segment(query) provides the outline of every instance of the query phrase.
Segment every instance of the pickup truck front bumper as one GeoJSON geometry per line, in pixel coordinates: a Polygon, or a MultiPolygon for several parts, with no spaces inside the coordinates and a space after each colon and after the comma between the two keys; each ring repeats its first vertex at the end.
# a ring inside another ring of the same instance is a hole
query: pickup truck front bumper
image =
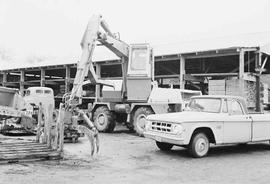
{"type": "Polygon", "coordinates": [[[159,142],[169,143],[175,145],[186,145],[184,144],[184,140],[183,138],[176,135],[165,134],[161,134],[157,132],[149,131],[145,132],[144,131],[144,136],[147,138],[149,138],[159,142]]]}

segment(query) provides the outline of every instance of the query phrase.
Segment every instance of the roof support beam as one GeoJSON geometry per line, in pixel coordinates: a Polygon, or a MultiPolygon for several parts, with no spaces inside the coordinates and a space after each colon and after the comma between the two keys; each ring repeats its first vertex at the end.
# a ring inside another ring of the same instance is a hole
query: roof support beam
{"type": "Polygon", "coordinates": [[[26,71],[22,70],[20,72],[20,91],[23,95],[24,88],[25,76],[25,72],[26,71]]]}
{"type": "Polygon", "coordinates": [[[65,93],[68,93],[70,89],[70,82],[71,84],[70,80],[71,70],[70,66],[66,66],[65,69],[65,75],[66,73],[65,80],[65,93]]]}
{"type": "Polygon", "coordinates": [[[45,87],[45,69],[43,68],[41,68],[41,75],[40,82],[40,86],[45,87]]]}
{"type": "Polygon", "coordinates": [[[180,77],[179,75],[180,83],[180,89],[184,89],[185,87],[185,77],[184,79],[185,71],[185,59],[182,55],[180,58],[180,77]]]}
{"type": "MultiPolygon", "coordinates": [[[[260,93],[260,72],[258,71],[257,73],[259,74],[255,76],[256,78],[256,92],[255,92],[256,94],[255,109],[257,112],[261,112],[261,103],[260,98],[261,100],[260,93]]],[[[256,53],[255,62],[255,68],[258,69],[256,68],[261,68],[261,62],[262,54],[263,53],[260,52],[256,53]]]]}

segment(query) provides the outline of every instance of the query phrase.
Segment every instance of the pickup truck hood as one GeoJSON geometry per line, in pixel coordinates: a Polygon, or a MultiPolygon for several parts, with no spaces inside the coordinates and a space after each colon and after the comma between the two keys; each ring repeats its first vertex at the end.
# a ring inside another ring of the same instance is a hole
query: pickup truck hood
{"type": "Polygon", "coordinates": [[[160,114],[156,114],[147,116],[147,120],[162,121],[179,123],[186,122],[197,122],[216,121],[222,121],[224,114],[220,113],[215,113],[199,112],[189,111],[185,111],[183,112],[172,113],[160,114]]]}

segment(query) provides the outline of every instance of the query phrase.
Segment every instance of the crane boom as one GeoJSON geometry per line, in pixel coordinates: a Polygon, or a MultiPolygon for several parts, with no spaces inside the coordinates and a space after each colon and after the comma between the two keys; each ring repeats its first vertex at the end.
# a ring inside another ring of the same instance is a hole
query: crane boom
{"type": "Polygon", "coordinates": [[[69,100],[70,102],[77,98],[81,98],[82,92],[82,85],[84,81],[85,77],[89,76],[88,77],[91,83],[96,84],[101,84],[105,85],[114,86],[113,85],[100,79],[96,76],[92,61],[92,58],[94,50],[98,41],[105,46],[119,57],[122,58],[122,57],[127,58],[129,51],[129,45],[122,41],[116,38],[116,37],[110,30],[105,20],[103,20],[101,15],[93,15],[90,19],[87,26],[82,39],[81,44],[82,53],[77,65],[77,70],[73,85],[73,86],[69,100]],[[102,27],[103,31],[100,29],[102,27]]]}

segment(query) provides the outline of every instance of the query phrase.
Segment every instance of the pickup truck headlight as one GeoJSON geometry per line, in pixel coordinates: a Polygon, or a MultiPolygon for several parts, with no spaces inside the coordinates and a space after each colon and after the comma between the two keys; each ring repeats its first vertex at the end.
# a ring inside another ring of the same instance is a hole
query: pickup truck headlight
{"type": "Polygon", "coordinates": [[[172,133],[177,134],[181,134],[184,130],[182,126],[178,124],[174,124],[173,126],[172,124],[172,133]]]}

